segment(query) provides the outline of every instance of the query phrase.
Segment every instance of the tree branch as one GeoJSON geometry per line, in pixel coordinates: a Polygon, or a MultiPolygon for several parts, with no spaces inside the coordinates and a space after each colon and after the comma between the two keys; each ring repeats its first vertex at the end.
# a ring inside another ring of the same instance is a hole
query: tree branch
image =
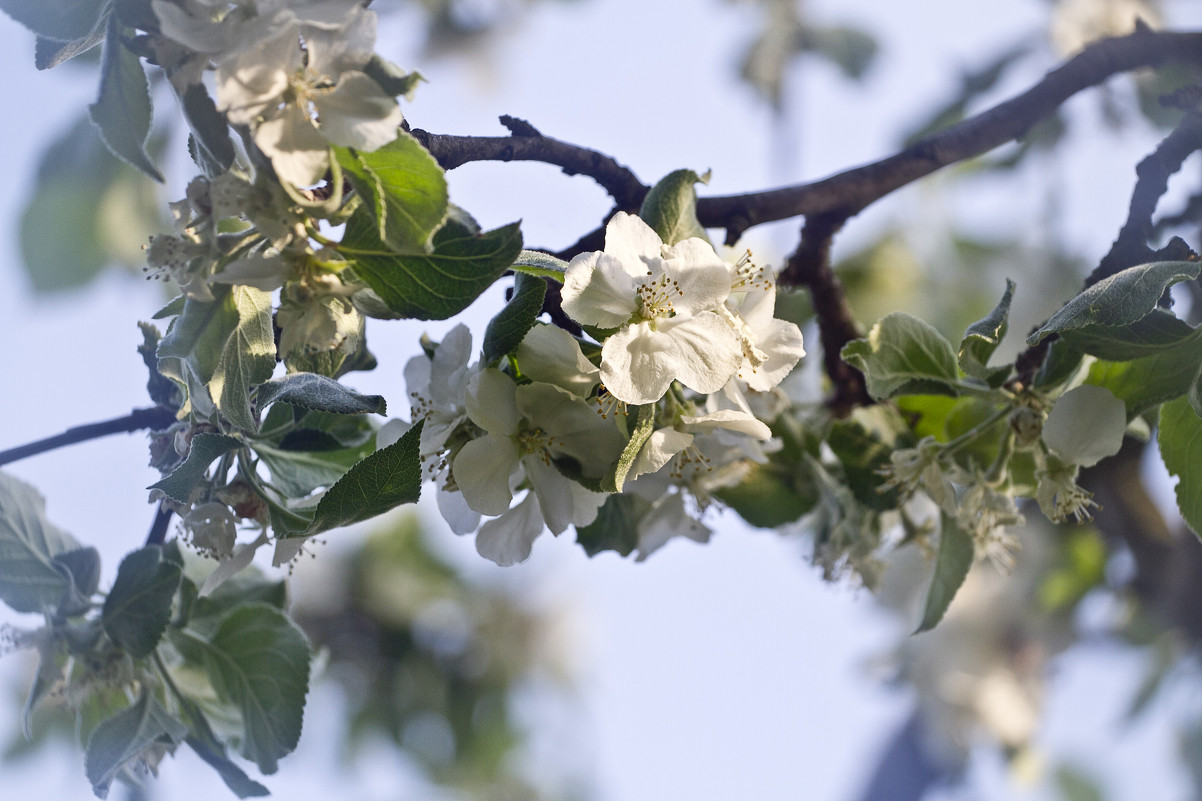
{"type": "Polygon", "coordinates": [[[891,192],[940,168],[981,154],[1017,138],[1081,90],[1097,85],[1115,74],[1139,68],[1174,63],[1202,64],[1202,33],[1157,33],[1142,27],[1126,37],[1103,40],[1088,47],[1023,94],[920,141],[891,157],[814,182],[762,192],[700,199],[697,210],[703,226],[727,229],[727,243],[735,242],[746,229],[765,222],[841,209],[850,210],[849,217],[891,192]]]}
{"type": "MultiPolygon", "coordinates": [[[[727,244],[734,244],[746,230],[762,223],[843,209],[849,217],[891,192],[948,165],[975,157],[1021,136],[1078,92],[1096,85],[1121,72],[1171,63],[1202,64],[1202,33],[1159,33],[1140,26],[1133,34],[1092,44],[1024,93],[920,141],[887,158],[810,183],[757,192],[699,199],[697,209],[701,223],[708,228],[725,228],[727,244]]],[[[628,168],[600,152],[544,136],[524,121],[501,118],[515,135],[503,137],[481,137],[434,134],[417,128],[411,131],[447,170],[475,161],[536,161],[560,166],[567,175],[588,175],[610,194],[620,210],[636,212],[649,189],[628,168]]]]}
{"type": "Polygon", "coordinates": [[[566,175],[586,175],[599,184],[615,201],[619,210],[637,212],[649,188],[640,181],[630,169],[620,164],[614,159],[599,152],[542,135],[526,122],[503,116],[501,122],[516,133],[506,137],[482,137],[435,134],[415,128],[410,132],[426,147],[444,169],[450,170],[467,163],[481,161],[535,161],[559,166],[566,175]]]}
{"type": "Polygon", "coordinates": [[[830,251],[833,238],[848,217],[845,213],[831,212],[806,217],[800,244],[780,275],[781,284],[793,287],[804,287],[809,290],[818,325],[822,345],[824,370],[833,383],[835,391],[828,404],[837,415],[844,416],[854,407],[871,403],[862,374],[841,359],[841,349],[859,334],[842,286],[830,264],[830,251]]]}
{"type": "Polygon", "coordinates": [[[126,416],[102,422],[70,428],[64,433],[0,452],[0,465],[4,465],[21,459],[69,445],[83,442],[116,433],[126,433],[144,429],[161,430],[170,426],[176,419],[174,413],[161,407],[155,407],[136,409],[126,416]]]}
{"type": "MultiPolygon", "coordinates": [[[[1128,217],[1111,248],[1085,282],[1088,287],[1128,267],[1155,260],[1158,254],[1149,248],[1148,243],[1154,229],[1153,216],[1160,198],[1167,190],[1169,178],[1179,170],[1187,157],[1202,147],[1202,115],[1191,113],[1185,117],[1181,124],[1162,141],[1155,151],[1140,161],[1136,169],[1137,181],[1131,198],[1128,217]]],[[[1179,258],[1187,258],[1190,250],[1180,239],[1174,249],[1162,255],[1169,258],[1184,248],[1179,258]]]]}

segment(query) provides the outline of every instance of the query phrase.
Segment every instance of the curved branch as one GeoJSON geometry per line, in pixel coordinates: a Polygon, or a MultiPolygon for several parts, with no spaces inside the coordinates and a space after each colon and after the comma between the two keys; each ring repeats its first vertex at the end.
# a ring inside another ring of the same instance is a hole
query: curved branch
{"type": "Polygon", "coordinates": [[[535,161],[559,166],[566,175],[585,175],[593,179],[614,199],[620,210],[637,212],[648,189],[631,170],[610,157],[597,151],[544,136],[526,122],[502,116],[501,121],[515,134],[504,137],[479,137],[436,134],[415,128],[411,132],[426,147],[444,169],[449,170],[470,162],[483,161],[535,161]]]}
{"type": "Polygon", "coordinates": [[[1021,136],[1077,92],[1101,83],[1117,73],[1169,63],[1202,64],[1202,33],[1157,33],[1140,26],[1133,34],[1092,44],[1024,93],[949,128],[924,139],[890,157],[815,182],[762,192],[700,199],[697,213],[705,227],[726,228],[728,244],[748,228],[766,222],[841,209],[856,213],[887,194],[940,168],[984,153],[1021,136]]]}
{"type": "MultiPolygon", "coordinates": [[[[1075,94],[1122,72],[1169,63],[1202,64],[1202,33],[1157,33],[1141,25],[1132,35],[1095,42],[1020,95],[924,139],[887,158],[810,183],[745,194],[700,198],[696,210],[704,227],[727,229],[726,243],[733,244],[747,229],[760,224],[804,215],[843,210],[849,217],[891,192],[941,168],[985,153],[1022,135],[1075,94]]],[[[648,189],[631,170],[603,153],[547,137],[522,120],[501,119],[514,135],[503,137],[479,137],[436,134],[415,128],[412,132],[447,170],[475,161],[535,161],[560,166],[567,175],[588,175],[612,196],[620,210],[637,211],[648,189]]]]}

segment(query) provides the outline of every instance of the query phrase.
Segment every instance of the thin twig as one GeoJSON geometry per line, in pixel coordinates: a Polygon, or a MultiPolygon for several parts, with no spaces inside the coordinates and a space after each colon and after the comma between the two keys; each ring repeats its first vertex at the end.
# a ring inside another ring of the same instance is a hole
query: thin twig
{"type": "Polygon", "coordinates": [[[64,433],[6,450],[0,452],[0,466],[28,457],[62,447],[83,442],[116,433],[126,433],[144,429],[161,430],[170,426],[176,419],[174,413],[161,407],[155,407],[136,409],[126,416],[106,421],[70,428],[64,433]]]}
{"type": "Polygon", "coordinates": [[[151,527],[146,540],[146,545],[160,545],[164,543],[170,520],[173,514],[173,510],[160,501],[151,527]]]}

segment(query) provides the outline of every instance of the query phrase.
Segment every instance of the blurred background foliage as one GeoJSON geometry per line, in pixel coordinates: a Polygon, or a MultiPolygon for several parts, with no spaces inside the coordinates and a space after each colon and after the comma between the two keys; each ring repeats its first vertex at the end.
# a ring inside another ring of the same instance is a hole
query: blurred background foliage
{"type": "MultiPolygon", "coordinates": [[[[1147,676],[1130,702],[1130,720],[1157,708],[1158,697],[1185,708],[1178,755],[1202,798],[1202,709],[1198,709],[1196,653],[1202,630],[1202,548],[1175,518],[1161,514],[1156,477],[1142,467],[1144,444],[1131,441],[1119,459],[1090,471],[1089,481],[1103,508],[1094,524],[1056,528],[1034,521],[1023,534],[1023,559],[1009,578],[980,564],[940,627],[918,638],[904,636],[931,563],[914,549],[900,550],[884,572],[876,600],[899,615],[899,641],[878,667],[886,680],[915,690],[915,710],[865,776],[864,801],[919,799],[963,777],[982,738],[1020,774],[1041,770],[1052,777],[1052,797],[1080,801],[1115,798],[1089,763],[1070,760],[1040,768],[1034,742],[1053,659],[1067,649],[1105,643],[1140,654],[1147,676]]],[[[427,781],[465,799],[592,798],[587,782],[549,791],[519,767],[530,733],[513,706],[516,694],[533,684],[556,688],[570,718],[571,675],[547,635],[553,623],[509,592],[467,576],[435,554],[418,520],[410,514],[376,531],[353,554],[322,555],[294,599],[294,614],[325,657],[322,681],[336,684],[344,702],[347,759],[372,738],[383,738],[405,753],[427,781]]],[[[1064,161],[1076,148],[1097,154],[1138,128],[1167,129],[1181,117],[1158,98],[1200,78],[1183,69],[1122,78],[1085,95],[1093,113],[1061,113],[1034,127],[1024,140],[931,177],[837,248],[837,268],[857,317],[865,327],[889,311],[907,310],[945,331],[957,332],[992,309],[998,294],[981,276],[1007,275],[1019,284],[1027,302],[1015,304],[1011,329],[1025,333],[1074,292],[1110,242],[1071,243],[1059,235],[1074,198],[1064,187],[1064,161]],[[1011,215],[1015,203],[1037,212],[1011,215]]],[[[109,268],[137,272],[143,264],[141,246],[155,229],[165,228],[166,193],[111,157],[82,119],[47,147],[21,223],[20,242],[28,284],[39,294],[77,290],[109,268]]],[[[1139,0],[1048,0],[1041,25],[966,64],[949,66],[949,95],[902,123],[898,148],[969,116],[1013,91],[1012,75],[1042,74],[1095,37],[1130,32],[1137,16],[1153,26],[1172,20],[1173,4],[1139,0]]],[[[846,81],[864,80],[890,50],[915,45],[888,41],[800,0],[729,0],[758,21],[733,71],[778,117],[805,101],[801,75],[822,62],[846,81]]],[[[423,0],[423,58],[481,57],[490,38],[515,35],[540,6],[586,5],[606,0],[423,0]]],[[[1153,248],[1177,234],[1198,248],[1202,205],[1196,157],[1164,202],[1153,248]]],[[[14,730],[4,759],[15,759],[71,728],[65,719],[38,721],[42,738],[28,743],[14,730]]],[[[163,130],[155,146],[174,149],[182,132],[163,130]]],[[[1106,163],[1098,168],[1134,176],[1134,163],[1106,163]]],[[[1010,359],[1019,345],[1012,336],[997,355],[1010,359]]],[[[780,264],[791,243],[767,258],[780,264]]],[[[1177,302],[1191,304],[1190,289],[1182,288],[1177,302]]],[[[378,0],[380,13],[402,2],[378,0]]]]}

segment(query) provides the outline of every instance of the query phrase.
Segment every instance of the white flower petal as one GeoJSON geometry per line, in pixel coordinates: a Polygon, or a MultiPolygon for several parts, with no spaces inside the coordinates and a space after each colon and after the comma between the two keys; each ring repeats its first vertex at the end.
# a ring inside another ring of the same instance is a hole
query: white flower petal
{"type": "Polygon", "coordinates": [[[479,554],[501,566],[509,566],[523,561],[529,557],[533,542],[543,532],[544,524],[536,496],[532,491],[520,503],[500,516],[483,524],[477,536],[476,545],[479,554]]]}
{"type": "Polygon", "coordinates": [[[643,404],[655,402],[662,398],[674,378],[677,350],[671,338],[659,332],[645,322],[624,327],[606,339],[602,349],[601,379],[609,393],[619,400],[629,404],[643,404]]]}
{"type": "Polygon", "coordinates": [[[723,429],[740,433],[762,440],[770,439],[772,435],[769,427],[749,413],[730,409],[724,409],[697,416],[682,416],[681,421],[686,427],[701,430],[723,429]]]}
{"type": "Polygon", "coordinates": [[[635,561],[642,561],[674,537],[683,536],[700,543],[708,542],[711,534],[711,530],[690,516],[685,508],[683,497],[678,493],[662,498],[640,522],[638,526],[638,554],[635,561]]]}
{"type": "Polygon", "coordinates": [[[606,226],[605,252],[625,264],[632,275],[644,274],[649,261],[663,259],[663,242],[659,235],[645,222],[637,216],[624,212],[617,212],[606,226]]]}
{"type": "Polygon", "coordinates": [[[338,145],[373,151],[395,140],[403,117],[395,98],[384,92],[375,81],[362,72],[344,72],[333,88],[313,95],[313,102],[318,114],[318,128],[328,140],[338,145]]]}
{"type": "Polygon", "coordinates": [[[660,329],[664,335],[669,337],[675,351],[672,366],[674,377],[686,386],[703,394],[715,392],[722,388],[742,363],[743,357],[737,337],[725,322],[717,314],[706,312],[693,317],[684,319],[677,323],[677,318],[661,322],[660,329]]]}
{"type": "Polygon", "coordinates": [[[566,314],[578,323],[609,329],[626,324],[639,308],[636,292],[636,279],[642,277],[627,269],[627,264],[604,252],[595,251],[577,255],[568,266],[561,291],[561,307],[566,314]]]}
{"type": "Polygon", "coordinates": [[[517,387],[512,379],[494,368],[487,368],[472,376],[468,382],[465,403],[468,416],[477,424],[490,434],[511,436],[517,432],[520,416],[516,403],[515,395],[517,387]]]}
{"type": "Polygon", "coordinates": [[[1057,400],[1044,425],[1042,434],[1044,442],[1066,462],[1087,467],[1120,451],[1127,423],[1125,404],[1104,387],[1086,384],[1074,388],[1057,400]]]}
{"type": "Polygon", "coordinates": [[[199,597],[206,597],[214,591],[222,584],[250,565],[258,548],[268,542],[268,535],[264,531],[253,543],[237,545],[234,549],[233,554],[229,559],[221,561],[217,567],[203,582],[198,592],[199,597]]]}
{"type": "Polygon", "coordinates": [[[588,397],[600,379],[600,370],[584,356],[577,340],[564,330],[555,326],[538,324],[534,326],[526,335],[516,351],[515,355],[523,373],[534,381],[556,385],[581,397],[588,397]]]}
{"type": "Polygon", "coordinates": [[[399,441],[408,430],[412,428],[412,423],[401,419],[393,419],[385,423],[378,431],[376,437],[376,446],[377,450],[381,450],[399,441]]]}
{"type": "Polygon", "coordinates": [[[442,487],[438,490],[436,498],[438,508],[444,519],[455,534],[462,535],[475,531],[480,524],[481,514],[473,510],[468,505],[461,492],[451,492],[442,487]]]}
{"type": "Polygon", "coordinates": [[[298,187],[311,186],[322,178],[329,166],[329,144],[314,126],[307,112],[294,104],[290,104],[254,129],[254,141],[272,161],[272,165],[280,179],[298,187]]]}
{"type": "Polygon", "coordinates": [[[691,445],[694,439],[693,435],[670,428],[663,428],[653,432],[638,455],[628,475],[629,480],[645,474],[657,472],[677,454],[691,445]]]}
{"type": "Polygon", "coordinates": [[[692,238],[679,243],[671,249],[672,257],[664,263],[664,273],[673,280],[680,293],[673,303],[678,315],[691,315],[716,307],[725,301],[730,291],[730,270],[708,243],[698,238],[692,238]]]}
{"type": "Polygon", "coordinates": [[[618,430],[615,422],[598,414],[596,408],[572,393],[550,384],[532,383],[517,388],[515,395],[518,412],[552,438],[548,446],[553,455],[568,455],[580,464],[585,476],[601,477],[619,456],[625,444],[625,439],[618,430]]]}
{"type": "Polygon", "coordinates": [[[512,499],[511,478],[520,466],[520,455],[516,443],[509,436],[490,434],[465,444],[454,459],[452,470],[455,482],[460,489],[465,501],[474,510],[485,515],[497,515],[506,512],[512,499]]]}

